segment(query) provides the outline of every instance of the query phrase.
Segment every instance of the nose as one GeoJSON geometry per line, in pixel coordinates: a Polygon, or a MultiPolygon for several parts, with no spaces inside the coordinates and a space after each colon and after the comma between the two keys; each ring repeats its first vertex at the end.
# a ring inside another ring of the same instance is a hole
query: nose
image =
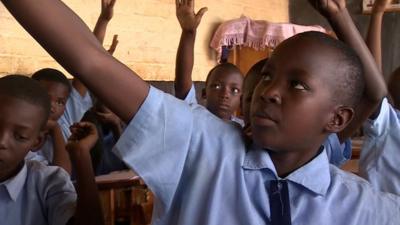
{"type": "Polygon", "coordinates": [[[6,149],[7,144],[7,140],[9,140],[9,136],[8,138],[7,135],[4,131],[0,131],[0,149],[6,149]]]}
{"type": "Polygon", "coordinates": [[[277,104],[281,104],[282,102],[280,87],[278,82],[274,82],[267,85],[265,85],[262,90],[261,95],[262,99],[267,102],[277,104]]]}
{"type": "Polygon", "coordinates": [[[230,95],[230,91],[228,86],[227,88],[226,86],[220,90],[219,94],[222,99],[229,99],[230,95]]]}
{"type": "Polygon", "coordinates": [[[52,101],[51,104],[50,110],[51,114],[55,113],[56,111],[56,103],[52,101]]]}

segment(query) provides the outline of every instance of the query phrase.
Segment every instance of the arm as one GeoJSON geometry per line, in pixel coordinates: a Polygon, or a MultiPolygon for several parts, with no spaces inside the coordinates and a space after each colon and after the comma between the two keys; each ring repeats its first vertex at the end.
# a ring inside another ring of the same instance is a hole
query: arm
{"type": "Polygon", "coordinates": [[[83,225],[90,224],[99,225],[104,224],[104,220],[98,191],[96,186],[92,164],[90,156],[90,150],[95,144],[98,138],[97,131],[93,124],[86,122],[82,122],[75,124],[71,127],[72,134],[68,142],[67,147],[69,153],[76,171],[77,184],[76,186],[78,198],[77,199],[77,206],[72,225],[83,225]]]}
{"type": "Polygon", "coordinates": [[[118,140],[122,133],[123,132],[122,127],[121,120],[113,113],[111,111],[107,112],[101,112],[97,111],[96,113],[98,117],[102,124],[105,124],[112,128],[111,129],[113,133],[116,140],[118,140]]]}
{"type": "Polygon", "coordinates": [[[175,83],[174,81],[175,92],[175,96],[180,99],[184,100],[186,97],[192,86],[192,72],[194,61],[194,48],[196,33],[197,28],[200,23],[202,17],[207,10],[207,8],[202,8],[196,15],[194,12],[194,0],[176,0],[176,13],[177,17],[182,29],[182,32],[176,58],[175,83]]]}
{"type": "MultiPolygon", "coordinates": [[[[109,21],[112,19],[113,15],[113,11],[116,0],[102,0],[101,8],[101,12],[96,24],[93,32],[94,34],[101,44],[103,44],[106,31],[109,21]]],[[[78,91],[81,96],[83,96],[86,94],[87,90],[86,86],[78,79],[74,78],[72,82],[72,86],[78,91]]],[[[113,42],[114,44],[114,39],[113,42]]]]}
{"type": "Polygon", "coordinates": [[[60,167],[64,169],[70,174],[71,174],[71,163],[69,158],[68,153],[66,150],[64,138],[60,127],[57,122],[58,121],[49,121],[48,124],[49,129],[49,133],[51,136],[53,140],[53,149],[54,151],[53,164],[60,167]]]}
{"type": "Polygon", "coordinates": [[[371,52],[373,56],[374,57],[379,69],[382,71],[382,60],[381,39],[382,21],[385,10],[391,0],[377,0],[374,4],[368,32],[366,41],[367,45],[371,52]]]}
{"type": "Polygon", "coordinates": [[[387,95],[387,90],[385,82],[372,56],[363,39],[359,33],[351,18],[347,9],[345,0],[309,0],[314,6],[318,10],[327,18],[338,37],[341,40],[355,50],[359,57],[362,63],[364,71],[365,86],[365,90],[363,98],[355,110],[355,116],[348,126],[338,134],[341,144],[348,138],[351,138],[352,134],[362,125],[365,120],[373,114],[383,97],[387,95]]]}
{"type": "Polygon", "coordinates": [[[71,74],[82,81],[86,86],[114,112],[127,123],[133,117],[147,96],[149,91],[149,85],[145,82],[134,72],[107,53],[82,20],[63,3],[59,0],[1,0],[11,13],[26,30],[43,46],[45,50],[71,74]],[[72,33],[75,38],[70,38],[72,33]],[[114,90],[118,87],[118,91],[114,90]]]}

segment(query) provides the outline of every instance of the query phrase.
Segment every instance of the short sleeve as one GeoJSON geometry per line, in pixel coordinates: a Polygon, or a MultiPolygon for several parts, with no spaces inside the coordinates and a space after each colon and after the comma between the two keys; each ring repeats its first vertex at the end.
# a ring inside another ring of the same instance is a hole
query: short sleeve
{"type": "Polygon", "coordinates": [[[341,144],[338,137],[336,133],[332,133],[334,134],[329,135],[327,139],[323,144],[325,148],[330,163],[338,167],[342,166],[345,162],[351,158],[352,151],[352,147],[351,140],[349,139],[345,140],[345,142],[341,144]]]}
{"type": "Polygon", "coordinates": [[[74,187],[67,172],[61,168],[53,166],[45,166],[38,163],[33,166],[36,167],[34,172],[38,174],[31,179],[36,179],[36,183],[40,186],[39,189],[41,191],[40,195],[44,204],[44,208],[47,213],[47,219],[49,225],[65,225],[75,214],[77,195],[74,187]]]}
{"type": "Polygon", "coordinates": [[[189,104],[182,101],[151,86],[148,96],[134,117],[130,122],[114,148],[114,152],[130,167],[141,177],[153,192],[164,208],[170,205],[180,180],[190,144],[193,122],[193,115],[189,104]]]}
{"type": "MultiPolygon", "coordinates": [[[[386,132],[387,128],[391,126],[391,122],[397,122],[395,121],[391,121],[391,118],[393,114],[396,118],[396,113],[388,101],[387,98],[384,98],[381,103],[380,110],[377,118],[373,120],[369,119],[368,119],[364,125],[364,133],[366,136],[375,137],[383,136],[386,132]]],[[[399,122],[398,120],[397,123],[399,122]]]]}
{"type": "Polygon", "coordinates": [[[191,87],[191,88],[188,93],[184,100],[186,102],[190,104],[196,104],[198,103],[196,97],[196,91],[193,83],[191,87]]]}

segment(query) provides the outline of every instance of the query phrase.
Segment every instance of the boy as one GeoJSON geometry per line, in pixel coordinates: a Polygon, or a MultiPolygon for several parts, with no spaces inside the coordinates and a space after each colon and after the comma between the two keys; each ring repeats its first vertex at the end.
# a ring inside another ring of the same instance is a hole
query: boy
{"type": "Polygon", "coordinates": [[[50,111],[50,101],[46,92],[38,82],[24,76],[10,75],[0,79],[0,199],[0,216],[2,224],[12,225],[22,224],[26,225],[69,224],[102,224],[101,211],[93,176],[91,172],[90,161],[86,160],[83,148],[71,148],[70,152],[78,172],[78,201],[74,188],[67,173],[58,167],[46,166],[36,161],[25,161],[24,159],[29,150],[39,144],[39,137],[41,130],[46,124],[50,111]],[[75,213],[75,204],[78,209],[75,213]]]}
{"type": "MultiPolygon", "coordinates": [[[[268,59],[261,60],[251,67],[249,71],[244,78],[243,91],[241,102],[245,125],[244,130],[247,136],[251,136],[250,113],[250,109],[253,93],[257,85],[263,77],[262,70],[268,59]]],[[[339,141],[338,135],[336,133],[328,136],[323,145],[328,156],[330,163],[339,167],[343,165],[345,162],[351,158],[351,153],[352,149],[350,137],[345,140],[343,144],[339,141]]]]}
{"type": "MultiPolygon", "coordinates": [[[[182,32],[177,54],[176,62],[175,90],[175,96],[189,103],[197,103],[196,96],[196,92],[191,78],[192,74],[194,57],[194,46],[197,29],[202,17],[208,8],[201,8],[197,14],[194,13],[194,0],[182,0],[176,2],[176,14],[182,30],[182,32]]],[[[243,77],[239,69],[234,65],[230,63],[222,63],[211,69],[206,79],[205,87],[201,96],[206,100],[206,108],[212,113],[223,120],[236,122],[242,126],[244,125],[242,120],[234,116],[235,111],[239,108],[240,102],[243,77]]]]}
{"type": "Polygon", "coordinates": [[[40,149],[35,150],[38,155],[43,157],[48,163],[61,167],[71,174],[71,164],[66,150],[65,149],[65,142],[70,134],[69,125],[62,122],[60,118],[63,114],[65,110],[65,106],[69,95],[71,91],[70,83],[63,73],[54,69],[46,68],[36,72],[32,75],[32,79],[39,81],[40,85],[47,91],[51,101],[51,106],[50,115],[45,128],[45,134],[43,138],[43,143],[40,149]]]}
{"type": "MultiPolygon", "coordinates": [[[[365,136],[360,158],[359,163],[360,171],[360,175],[365,178],[378,190],[395,194],[400,195],[400,171],[398,166],[400,161],[400,114],[399,110],[400,82],[399,70],[391,76],[388,86],[390,96],[393,100],[393,106],[389,103],[387,98],[383,99],[381,105],[364,125],[364,132],[365,136]]],[[[381,35],[382,18],[386,8],[390,2],[389,0],[377,0],[373,7],[370,25],[367,39],[367,43],[380,69],[382,64],[381,35]]]]}
{"type": "MultiPolygon", "coordinates": [[[[265,77],[255,91],[251,108],[251,122],[254,144],[251,148],[246,148],[241,131],[235,125],[223,122],[199,105],[190,106],[149,86],[132,71],[108,55],[91,35],[89,30],[61,1],[49,0],[3,0],[6,6],[18,20],[62,65],[75,74],[121,118],[130,123],[117,144],[117,151],[128,165],[140,175],[155,194],[156,201],[152,224],[291,224],[396,224],[400,219],[399,196],[377,192],[364,180],[329,165],[327,158],[320,146],[330,133],[338,132],[355,121],[359,121],[372,111],[361,110],[361,114],[354,116],[353,105],[368,104],[359,102],[363,91],[362,68],[356,54],[345,45],[323,34],[317,33],[305,33],[287,40],[274,51],[263,73],[265,77]],[[42,16],[49,10],[58,16],[56,20],[47,20],[42,16]],[[80,35],[75,41],[67,38],[70,32],[80,35]],[[53,37],[62,40],[63,45],[52,43],[53,37]],[[118,92],[113,91],[118,86],[118,92]]],[[[365,77],[371,80],[380,77],[370,56],[352,21],[343,1],[317,1],[321,12],[326,15],[339,35],[357,49],[365,70],[365,77]]],[[[379,80],[367,85],[384,85],[379,80]]],[[[371,98],[369,104],[377,104],[378,100],[371,98]]]]}

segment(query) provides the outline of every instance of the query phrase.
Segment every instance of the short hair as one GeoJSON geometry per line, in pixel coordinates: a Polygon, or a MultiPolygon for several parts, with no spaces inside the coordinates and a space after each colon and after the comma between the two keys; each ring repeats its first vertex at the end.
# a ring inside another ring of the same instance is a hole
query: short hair
{"type": "Polygon", "coordinates": [[[10,75],[0,78],[0,95],[14,98],[19,99],[36,106],[41,108],[43,111],[43,118],[41,118],[41,129],[45,126],[46,123],[50,114],[50,108],[51,106],[50,99],[46,90],[41,86],[39,82],[28,77],[21,75],[10,75]]]}
{"type": "Polygon", "coordinates": [[[48,81],[60,83],[66,86],[67,87],[69,92],[71,92],[71,85],[67,77],[60,71],[55,69],[49,68],[45,68],[36,72],[32,75],[32,79],[39,81],[43,80],[48,81]]]}
{"type": "Polygon", "coordinates": [[[207,85],[210,78],[216,70],[222,69],[230,72],[235,73],[242,75],[242,74],[239,68],[235,65],[231,63],[225,62],[217,65],[209,71],[209,72],[206,79],[206,85],[207,85]]]}
{"type": "Polygon", "coordinates": [[[336,51],[337,56],[331,60],[338,62],[337,71],[334,78],[330,84],[333,96],[333,100],[338,103],[345,104],[354,107],[360,102],[364,93],[365,82],[363,74],[364,73],[363,66],[360,59],[354,50],[344,43],[335,39],[328,35],[321,32],[311,31],[298,34],[289,39],[293,39],[300,38],[309,40],[320,45],[326,46],[336,51]]]}

